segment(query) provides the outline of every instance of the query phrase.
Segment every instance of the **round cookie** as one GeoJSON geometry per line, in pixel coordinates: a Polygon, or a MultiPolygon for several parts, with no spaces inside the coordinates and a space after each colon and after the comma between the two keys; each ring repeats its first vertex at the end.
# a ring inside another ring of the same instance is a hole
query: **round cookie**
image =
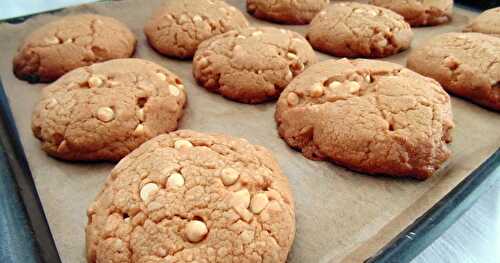
{"type": "Polygon", "coordinates": [[[371,4],[387,8],[392,10],[402,15],[411,26],[430,26],[442,24],[451,21],[453,10],[453,0],[370,0],[371,4]]]}
{"type": "Polygon", "coordinates": [[[408,55],[407,66],[423,75],[433,78],[439,82],[447,91],[494,110],[500,111],[500,62],[500,38],[478,33],[446,33],[433,38],[424,44],[416,48],[408,55]]]}
{"type": "Polygon", "coordinates": [[[475,32],[487,34],[498,37],[500,37],[500,7],[488,9],[475,18],[465,27],[464,32],[475,32]]]}
{"type": "Polygon", "coordinates": [[[108,160],[115,161],[119,160],[147,140],[159,134],[175,130],[182,115],[186,100],[186,95],[181,80],[171,72],[158,65],[151,62],[139,59],[118,59],[76,69],[64,75],[60,79],[43,89],[41,98],[34,111],[32,119],[32,129],[35,136],[42,142],[42,149],[52,156],[67,160],[108,160]]]}
{"type": "Polygon", "coordinates": [[[244,28],[248,26],[248,22],[242,13],[234,7],[220,0],[177,0],[173,1],[167,1],[161,9],[154,13],[152,17],[145,26],[144,31],[151,46],[156,49],[159,53],[169,56],[179,58],[191,58],[194,54],[199,44],[203,41],[213,36],[235,29],[244,28]]]}
{"type": "Polygon", "coordinates": [[[287,24],[308,24],[319,11],[328,6],[330,0],[303,0],[299,1],[291,0],[278,0],[274,1],[262,0],[247,0],[247,12],[258,18],[275,22],[287,24]]]}
{"type": "Polygon", "coordinates": [[[358,3],[346,3],[334,4],[319,13],[312,21],[306,36],[313,47],[318,50],[340,57],[370,57],[377,58],[389,56],[397,53],[410,47],[413,34],[409,24],[405,22],[403,17],[387,9],[370,5],[358,3]]]}
{"type": "Polygon", "coordinates": [[[263,147],[250,144],[245,140],[218,134],[206,134],[185,130],[159,136],[145,143],[122,160],[112,171],[103,189],[88,209],[88,223],[86,229],[87,259],[89,263],[102,262],[193,262],[238,262],[285,262],[295,236],[295,216],[293,199],[287,180],[269,151],[263,147]]]}
{"type": "Polygon", "coordinates": [[[68,72],[79,67],[90,65],[97,62],[120,58],[128,58],[133,54],[136,43],[135,37],[126,26],[114,18],[91,14],[83,14],[64,17],[43,26],[33,32],[25,39],[13,61],[15,75],[19,78],[35,82],[51,82],[68,72]]]}
{"type": "Polygon", "coordinates": [[[316,56],[312,48],[306,40],[298,33],[291,31],[269,27],[256,28],[252,27],[236,31],[231,31],[214,37],[203,42],[195,54],[193,65],[193,75],[200,85],[211,91],[233,100],[246,103],[258,103],[275,99],[292,79],[310,65],[316,62],[316,56]]]}
{"type": "Polygon", "coordinates": [[[360,59],[356,60],[341,59],[323,61],[312,66],[292,81],[282,93],[277,103],[276,119],[280,136],[292,147],[302,151],[303,155],[311,159],[331,161],[354,170],[370,174],[382,174],[401,177],[408,176],[423,179],[431,176],[451,154],[446,144],[451,141],[451,130],[453,126],[450,98],[437,82],[396,64],[382,61],[360,59]]]}

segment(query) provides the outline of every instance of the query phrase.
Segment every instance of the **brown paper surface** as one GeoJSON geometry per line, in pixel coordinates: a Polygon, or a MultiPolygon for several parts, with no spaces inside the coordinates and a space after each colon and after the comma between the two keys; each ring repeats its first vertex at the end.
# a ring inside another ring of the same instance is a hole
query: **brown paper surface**
{"type": "MultiPolygon", "coordinates": [[[[372,255],[452,189],[495,151],[500,147],[500,115],[455,97],[452,98],[456,127],[453,131],[452,157],[437,174],[423,182],[414,180],[362,175],[329,163],[309,160],[290,148],[278,137],[274,119],[274,103],[247,105],[230,101],[211,93],[196,85],[191,72],[191,62],[171,59],[160,56],[147,45],[142,28],[153,10],[159,5],[159,1],[132,0],[128,1],[110,2],[81,6],[53,14],[36,16],[21,24],[0,24],[0,45],[2,52],[0,69],[3,85],[6,90],[24,148],[50,227],[63,262],[85,262],[84,251],[85,244],[84,233],[87,207],[101,188],[113,165],[108,163],[74,163],[59,161],[49,157],[42,151],[30,128],[31,114],[41,90],[46,84],[33,85],[15,78],[12,72],[12,59],[23,38],[30,32],[39,26],[66,14],[89,12],[112,16],[126,23],[133,31],[138,39],[138,45],[135,57],[152,60],[174,72],[184,80],[188,94],[188,105],[180,127],[207,132],[221,132],[246,138],[251,142],[265,146],[273,152],[289,179],[295,197],[297,228],[295,241],[288,262],[359,262],[372,255]]],[[[414,29],[415,35],[413,46],[434,35],[451,31],[459,31],[468,21],[472,13],[456,8],[453,22],[443,26],[414,29]]],[[[307,26],[286,26],[259,21],[245,13],[252,24],[282,27],[304,33],[307,26]]],[[[404,64],[408,50],[385,60],[404,64]]],[[[245,1],[228,0],[243,11],[245,1]]],[[[318,53],[321,60],[332,57],[318,53]]]]}

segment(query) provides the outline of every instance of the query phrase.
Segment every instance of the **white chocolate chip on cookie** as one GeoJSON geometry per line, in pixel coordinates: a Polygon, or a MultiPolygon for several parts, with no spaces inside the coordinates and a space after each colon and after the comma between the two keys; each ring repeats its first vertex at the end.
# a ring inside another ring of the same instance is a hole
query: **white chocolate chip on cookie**
{"type": "Polygon", "coordinates": [[[225,168],[221,171],[221,178],[224,185],[227,186],[233,185],[237,181],[239,177],[239,173],[236,169],[229,167],[225,168]]]}
{"type": "Polygon", "coordinates": [[[184,177],[179,173],[173,173],[168,177],[167,182],[167,187],[172,188],[176,188],[184,186],[185,182],[184,177]]]}
{"type": "Polygon", "coordinates": [[[160,72],[159,72],[155,74],[157,75],[157,76],[160,80],[165,81],[167,78],[168,77],[164,74],[160,72]]]}
{"type": "Polygon", "coordinates": [[[350,93],[354,93],[358,91],[359,91],[360,87],[360,84],[354,81],[348,81],[346,84],[349,89],[349,90],[350,93]]]}
{"type": "Polygon", "coordinates": [[[88,83],[91,88],[97,88],[102,86],[104,82],[103,81],[101,77],[99,76],[94,75],[89,78],[88,83]]]}
{"type": "Polygon", "coordinates": [[[258,193],[254,195],[251,201],[250,208],[250,209],[253,213],[258,214],[263,211],[269,202],[269,200],[266,194],[264,193],[258,193]]]}
{"type": "Polygon", "coordinates": [[[187,140],[181,140],[183,139],[175,141],[174,146],[174,148],[178,149],[185,148],[189,148],[193,147],[193,146],[191,142],[187,140]]]}
{"type": "Polygon", "coordinates": [[[191,220],[186,226],[185,233],[188,240],[193,243],[196,243],[200,241],[207,235],[208,231],[208,229],[205,223],[201,221],[197,220],[191,220]]]}
{"type": "Polygon", "coordinates": [[[243,189],[233,193],[231,199],[231,206],[233,207],[248,208],[250,204],[250,194],[248,190],[249,189],[243,189]]]}
{"type": "Polygon", "coordinates": [[[311,98],[312,97],[320,97],[322,96],[324,92],[324,88],[322,84],[320,83],[315,83],[312,87],[310,91],[311,98]]]}
{"type": "Polygon", "coordinates": [[[144,109],[142,108],[140,108],[137,112],[137,117],[139,120],[139,121],[143,122],[145,119],[144,109]]]}
{"type": "Polygon", "coordinates": [[[159,190],[159,188],[157,184],[153,183],[147,183],[141,188],[140,192],[140,196],[143,201],[148,201],[151,196],[159,190]]]}
{"type": "Polygon", "coordinates": [[[174,85],[169,85],[169,90],[170,94],[172,94],[174,96],[179,96],[180,94],[180,92],[178,88],[174,85]]]}
{"type": "Polygon", "coordinates": [[[57,37],[51,36],[53,37],[47,37],[43,40],[48,44],[59,44],[60,42],[60,41],[57,37]]]}
{"type": "Polygon", "coordinates": [[[58,104],[57,100],[53,98],[52,98],[49,100],[48,101],[45,106],[46,109],[50,109],[54,107],[58,104]]]}
{"type": "Polygon", "coordinates": [[[115,112],[109,107],[102,107],[97,110],[97,115],[98,119],[104,122],[108,122],[114,119],[115,115],[115,112]]]}

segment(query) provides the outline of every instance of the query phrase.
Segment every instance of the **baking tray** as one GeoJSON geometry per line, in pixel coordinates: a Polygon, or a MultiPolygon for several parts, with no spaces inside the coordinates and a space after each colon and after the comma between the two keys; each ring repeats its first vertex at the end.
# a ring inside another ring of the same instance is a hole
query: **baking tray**
{"type": "MultiPolygon", "coordinates": [[[[460,216],[499,175],[500,153],[500,137],[496,137],[486,145],[489,153],[473,152],[467,156],[455,155],[436,176],[425,182],[359,175],[328,163],[307,161],[298,153],[291,150],[276,136],[275,125],[271,117],[275,106],[271,103],[255,106],[229,102],[196,86],[191,76],[189,62],[164,58],[156,54],[146,45],[142,31],[142,25],[147,17],[143,15],[140,23],[129,24],[139,39],[140,47],[135,56],[152,59],[170,69],[172,64],[182,64],[185,69],[180,72],[174,71],[187,82],[188,95],[190,102],[181,127],[201,130],[224,132],[248,138],[252,142],[267,146],[274,152],[287,152],[282,156],[278,156],[278,160],[283,167],[291,158],[295,162],[306,163],[314,171],[327,169],[331,174],[316,175],[321,179],[331,176],[350,183],[375,185],[379,182],[390,190],[394,187],[421,188],[439,181],[447,181],[445,189],[433,189],[439,193],[432,192],[422,195],[418,207],[408,206],[411,211],[374,230],[370,229],[372,235],[366,239],[348,255],[337,259],[335,248],[323,249],[324,256],[319,258],[308,258],[301,254],[311,240],[302,240],[304,229],[311,230],[310,217],[301,216],[301,210],[309,211],[306,206],[313,204],[305,201],[319,196],[305,197],[298,180],[307,180],[285,168],[285,173],[289,176],[297,201],[297,237],[288,261],[295,262],[327,262],[332,261],[405,262],[410,260],[429,244],[460,216]],[[246,122],[240,122],[215,129],[208,125],[200,124],[202,120],[208,121],[212,118],[224,118],[225,114],[245,114],[241,108],[265,114],[267,129],[264,134],[250,132],[257,125],[246,122]],[[224,103],[232,106],[215,117],[204,114],[194,114],[196,101],[203,97],[214,103],[224,103]],[[466,157],[474,156],[482,156],[463,171],[459,180],[452,180],[454,169],[462,162],[467,163],[466,157]],[[266,136],[279,146],[272,143],[266,144],[266,136]]],[[[82,175],[91,173],[97,168],[100,174],[85,181],[92,181],[81,190],[98,191],[107,172],[112,168],[112,164],[93,164],[94,169],[84,164],[60,162],[45,156],[29,130],[29,116],[33,106],[25,101],[22,92],[14,89],[39,89],[42,85],[30,85],[22,81],[12,82],[12,72],[3,70],[0,75],[5,78],[0,90],[1,115],[0,138],[0,166],[2,175],[0,179],[0,212],[3,216],[0,221],[0,262],[62,262],[84,262],[83,240],[62,240],[56,241],[61,235],[61,222],[49,223],[54,216],[53,209],[41,205],[48,202],[46,195],[47,186],[40,182],[43,173],[58,172],[38,165],[32,160],[37,156],[50,163],[49,167],[62,171],[75,170],[82,175]],[[45,217],[44,208],[49,214],[49,220],[45,217]],[[68,255],[69,249],[77,259],[68,255]]],[[[498,128],[500,123],[498,115],[457,98],[452,98],[454,109],[459,109],[456,115],[457,129],[469,119],[472,125],[480,124],[482,120],[474,122],[475,118],[483,119],[498,128]]],[[[139,1],[123,1],[119,3],[105,3],[58,11],[54,15],[83,12],[101,12],[105,10],[122,21],[126,12],[122,5],[138,5],[139,1]]],[[[438,31],[443,32],[457,30],[474,14],[459,7],[453,24],[434,28],[417,29],[414,45],[438,31]]],[[[462,140],[475,140],[470,144],[485,143],[475,139],[480,128],[458,136],[462,140]]],[[[259,21],[259,24],[282,27],[303,32],[305,27],[277,25],[259,21]]],[[[2,60],[10,65],[13,49],[2,53],[2,60]]],[[[406,52],[385,60],[403,62],[406,52]]],[[[158,5],[158,1],[150,1],[145,9],[152,10],[158,5]]],[[[50,15],[33,18],[48,21],[56,18],[50,15]]],[[[80,209],[76,218],[85,218],[85,209],[80,209]]],[[[227,1],[242,8],[243,1],[227,1]]],[[[457,135],[452,150],[466,150],[457,146],[457,135]]],[[[24,22],[29,17],[24,17],[11,21],[17,23],[24,22]]],[[[70,231],[83,233],[83,225],[70,231]]],[[[72,209],[61,205],[59,212],[72,209]]],[[[88,200],[77,205],[87,208],[88,200]]],[[[52,188],[57,189],[58,180],[54,180],[52,188]]],[[[320,193],[324,188],[315,186],[316,190],[320,193]]],[[[28,32],[20,30],[19,34],[23,36],[28,32]]],[[[321,60],[330,57],[321,54],[321,60]]],[[[26,101],[30,100],[30,95],[26,93],[26,101]]],[[[257,21],[248,16],[252,23],[257,21]]],[[[315,184],[311,179],[306,183],[315,184]]],[[[318,200],[320,204],[328,200],[318,200]]],[[[17,46],[18,42],[11,45],[17,46]]]]}

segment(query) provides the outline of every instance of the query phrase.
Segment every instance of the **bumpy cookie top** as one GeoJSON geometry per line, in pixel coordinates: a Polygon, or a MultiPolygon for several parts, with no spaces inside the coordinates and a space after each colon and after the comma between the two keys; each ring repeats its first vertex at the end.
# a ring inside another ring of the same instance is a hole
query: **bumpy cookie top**
{"type": "Polygon", "coordinates": [[[167,1],[164,6],[154,14],[146,25],[144,30],[150,44],[159,52],[166,55],[181,58],[189,58],[193,56],[199,44],[204,40],[218,34],[226,32],[233,29],[243,28],[248,26],[248,22],[242,13],[234,7],[220,0],[173,0],[167,1]]]}
{"type": "Polygon", "coordinates": [[[245,140],[222,135],[200,133],[186,130],[182,130],[157,137],[145,143],[121,161],[113,170],[104,188],[89,209],[86,233],[88,262],[285,262],[294,238],[295,225],[293,200],[287,180],[269,151],[262,147],[250,144],[245,140]]]}
{"type": "Polygon", "coordinates": [[[298,33],[291,31],[269,27],[256,28],[252,27],[236,31],[234,30],[214,37],[202,43],[195,55],[193,65],[193,72],[196,79],[203,87],[234,100],[247,103],[257,103],[276,98],[294,76],[298,75],[308,66],[316,62],[316,55],[307,41],[298,33]]]}
{"type": "Polygon", "coordinates": [[[318,14],[313,20],[307,33],[307,37],[314,48],[337,56],[358,57],[383,57],[394,54],[409,47],[413,36],[411,29],[409,24],[405,22],[403,17],[390,10],[376,6],[358,3],[338,3],[330,6],[318,14]]]}
{"type": "Polygon", "coordinates": [[[448,90],[461,96],[467,97],[478,103],[496,110],[500,110],[500,38],[480,33],[446,33],[435,37],[413,50],[408,57],[408,67],[426,76],[432,77],[438,81],[448,90]]]}
{"type": "Polygon", "coordinates": [[[14,59],[14,72],[20,78],[36,82],[49,82],[76,68],[94,63],[117,58],[126,58],[131,56],[135,48],[136,40],[131,31],[123,24],[114,18],[91,14],[85,14],[65,17],[47,24],[33,32],[25,39],[14,59]]]}
{"type": "Polygon", "coordinates": [[[413,26],[427,26],[436,25],[448,22],[451,18],[453,10],[453,0],[370,0],[371,4],[384,7],[395,11],[405,17],[406,20],[413,26]]]}
{"type": "Polygon", "coordinates": [[[428,177],[451,155],[445,143],[452,141],[450,131],[453,126],[450,98],[437,82],[393,63],[370,60],[328,60],[316,64],[292,81],[280,96],[277,105],[276,118],[280,135],[285,139],[290,146],[300,149],[306,157],[314,159],[328,159],[352,169],[367,173],[424,178],[428,177]]]}
{"type": "Polygon", "coordinates": [[[463,31],[467,32],[476,32],[493,35],[500,38],[500,7],[496,8],[488,9],[472,20],[463,31]]]}
{"type": "Polygon", "coordinates": [[[50,155],[67,160],[119,160],[145,141],[159,134],[175,130],[181,117],[186,100],[186,96],[181,80],[169,71],[154,63],[139,59],[117,59],[74,70],[66,74],[57,81],[43,89],[43,94],[33,113],[32,128],[35,136],[41,140],[43,149],[50,155]]]}
{"type": "Polygon", "coordinates": [[[330,0],[303,0],[299,1],[293,0],[277,0],[273,1],[265,0],[247,0],[247,11],[251,14],[258,18],[288,24],[308,24],[311,20],[318,12],[329,4],[330,0]]]}

